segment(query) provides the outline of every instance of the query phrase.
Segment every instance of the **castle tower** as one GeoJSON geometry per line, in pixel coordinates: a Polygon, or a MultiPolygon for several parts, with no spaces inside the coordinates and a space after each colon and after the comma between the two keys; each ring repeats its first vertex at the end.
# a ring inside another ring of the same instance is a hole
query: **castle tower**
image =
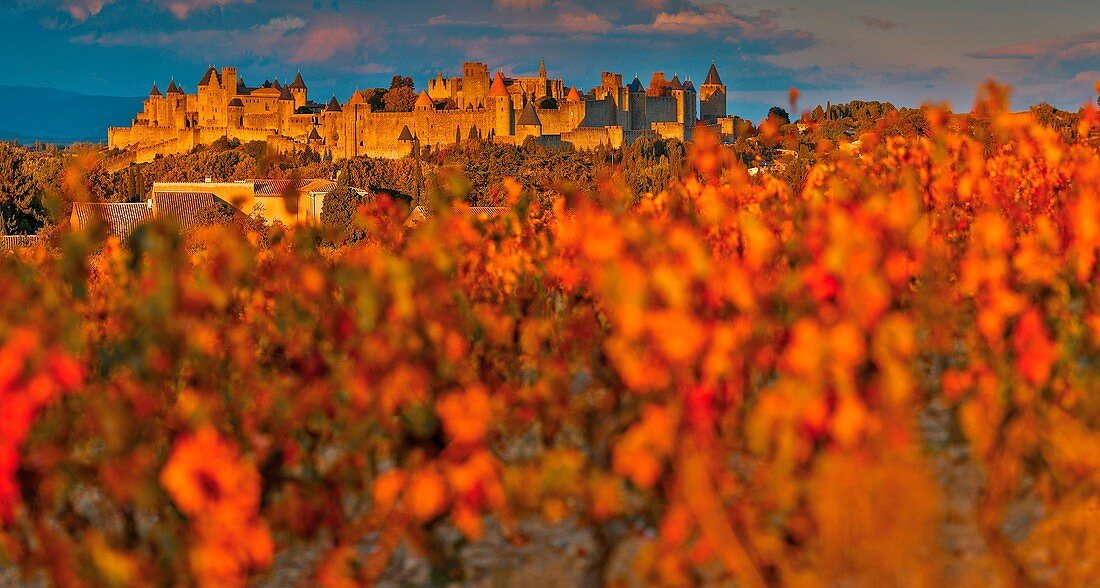
{"type": "Polygon", "coordinates": [[[525,107],[516,121],[516,144],[521,145],[529,137],[534,137],[538,138],[542,136],[542,124],[537,114],[534,102],[530,101],[525,107]]]}
{"type": "Polygon", "coordinates": [[[490,82],[488,68],[486,64],[478,62],[467,62],[463,64],[462,99],[459,106],[465,108],[468,104],[477,107],[483,104],[489,90],[490,82]]]}
{"type": "Polygon", "coordinates": [[[511,97],[506,87],[502,72],[498,71],[486,98],[486,106],[493,111],[493,134],[498,137],[513,135],[514,115],[511,97]]]}
{"type": "Polygon", "coordinates": [[[242,100],[239,98],[235,97],[227,103],[227,111],[228,127],[232,129],[239,129],[244,127],[244,121],[243,114],[244,106],[242,100]]]}
{"type": "Polygon", "coordinates": [[[217,70],[212,65],[207,70],[198,85],[198,122],[201,125],[215,124],[217,112],[224,109],[228,101],[222,101],[221,86],[217,70]]]}
{"type": "Polygon", "coordinates": [[[290,92],[294,99],[294,106],[295,110],[307,104],[308,95],[308,91],[299,70],[297,73],[295,78],[289,87],[290,92]]]}
{"type": "Polygon", "coordinates": [[[238,75],[236,67],[223,67],[221,71],[221,81],[226,101],[230,100],[237,95],[238,81],[238,75]]]}
{"type": "Polygon", "coordinates": [[[295,110],[295,99],[288,86],[283,86],[279,97],[277,100],[277,109],[280,116],[280,125],[279,129],[282,134],[288,134],[291,126],[291,118],[295,110]]]}
{"type": "Polygon", "coordinates": [[[148,100],[146,104],[146,113],[150,126],[159,126],[160,120],[160,112],[163,108],[163,97],[155,81],[150,91],[148,100]]]}
{"type": "Polygon", "coordinates": [[[438,70],[436,78],[428,80],[427,88],[430,96],[433,100],[439,101],[455,98],[452,87],[443,76],[441,71],[438,70]]]}
{"type": "Polygon", "coordinates": [[[646,123],[646,108],[645,110],[646,91],[636,74],[632,82],[626,88],[626,94],[622,109],[624,112],[624,116],[620,118],[624,130],[645,130],[649,127],[646,123]]]}
{"type": "Polygon", "coordinates": [[[688,129],[693,129],[696,125],[698,118],[697,101],[698,95],[693,83],[689,78],[683,85],[685,108],[685,124],[688,129]]]}
{"type": "Polygon", "coordinates": [[[726,100],[727,96],[726,88],[719,76],[713,60],[704,83],[699,87],[700,109],[700,118],[707,122],[712,123],[719,119],[727,116],[726,100]]]}
{"type": "Polygon", "coordinates": [[[674,75],[667,88],[669,93],[676,101],[676,123],[686,124],[686,116],[685,93],[681,82],[678,75],[674,75]]]}
{"type": "MultiPolygon", "coordinates": [[[[326,146],[330,153],[335,154],[337,150],[343,147],[340,137],[342,133],[343,114],[343,108],[334,94],[324,108],[323,113],[323,145],[326,146]]],[[[309,140],[311,146],[314,146],[314,140],[312,135],[309,140]]],[[[319,148],[315,147],[316,151],[320,152],[319,148]]]]}
{"type": "Polygon", "coordinates": [[[166,124],[176,128],[184,128],[184,118],[186,111],[186,96],[182,88],[178,86],[173,77],[167,89],[165,97],[166,109],[168,116],[166,124]]]}

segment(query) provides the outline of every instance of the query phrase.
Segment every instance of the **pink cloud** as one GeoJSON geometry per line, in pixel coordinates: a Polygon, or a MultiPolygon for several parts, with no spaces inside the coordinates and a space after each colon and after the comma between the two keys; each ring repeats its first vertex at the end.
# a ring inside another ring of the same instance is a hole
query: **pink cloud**
{"type": "Polygon", "coordinates": [[[867,15],[862,15],[857,19],[867,27],[884,31],[893,29],[898,26],[897,22],[893,20],[884,18],[880,18],[867,15]]]}
{"type": "Polygon", "coordinates": [[[494,5],[499,8],[521,10],[532,10],[541,8],[546,5],[546,0],[494,0],[494,5]]]}
{"type": "Polygon", "coordinates": [[[83,21],[100,13],[104,6],[114,1],[112,0],[65,0],[61,5],[61,10],[69,14],[74,20],[83,21]]]}
{"type": "Polygon", "coordinates": [[[982,59],[1037,59],[1055,61],[1069,61],[1090,58],[1100,54],[1100,29],[1077,34],[1070,37],[1057,37],[1012,44],[969,54],[969,56],[982,59]]]}
{"type": "Polygon", "coordinates": [[[254,0],[168,0],[162,4],[178,19],[184,19],[188,17],[191,12],[201,11],[217,7],[223,7],[237,2],[248,3],[252,3],[254,0]]]}
{"type": "Polygon", "coordinates": [[[754,16],[736,15],[727,5],[715,3],[692,6],[676,12],[659,12],[649,24],[627,26],[627,30],[644,33],[660,33],[683,35],[724,32],[732,39],[762,39],[790,34],[792,32],[782,30],[776,20],[777,12],[770,10],[761,10],[754,16]]]}
{"type": "Polygon", "coordinates": [[[305,31],[297,41],[299,45],[290,60],[294,63],[313,63],[324,62],[341,53],[353,53],[359,45],[364,31],[360,28],[350,24],[333,22],[315,24],[305,31]]]}
{"type": "Polygon", "coordinates": [[[554,29],[566,34],[577,34],[582,33],[589,34],[604,33],[610,31],[613,27],[612,23],[600,15],[584,10],[572,10],[559,13],[554,23],[554,29]]]}

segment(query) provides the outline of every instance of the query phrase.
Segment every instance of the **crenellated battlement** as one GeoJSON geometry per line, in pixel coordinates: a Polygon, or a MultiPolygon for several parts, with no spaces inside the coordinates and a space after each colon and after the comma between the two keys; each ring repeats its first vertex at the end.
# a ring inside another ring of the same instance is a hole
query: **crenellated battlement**
{"type": "Polygon", "coordinates": [[[280,151],[310,148],[336,159],[359,156],[403,157],[414,145],[444,147],[472,137],[515,145],[532,136],[546,145],[571,144],[578,148],[628,144],[637,137],[655,134],[687,140],[701,117],[710,125],[725,116],[726,92],[713,63],[699,94],[690,81],[668,80],[662,72],[657,72],[646,89],[637,78],[624,87],[622,74],[602,71],[599,86],[584,93],[548,76],[545,62],[540,62],[538,76],[507,77],[501,71],[492,76],[486,63],[465,62],[460,76],[445,78],[441,72],[429,81],[416,109],[410,112],[373,112],[356,93],[346,104],[333,99],[324,104],[311,101],[300,71],[290,83],[268,80],[251,87],[235,67],[208,68],[191,94],[173,80],[163,94],[155,85],[130,126],[108,128],[108,147],[129,152],[128,160],[147,161],[158,155],[181,153],[224,137],[243,141],[262,140],[278,143],[280,151]]]}

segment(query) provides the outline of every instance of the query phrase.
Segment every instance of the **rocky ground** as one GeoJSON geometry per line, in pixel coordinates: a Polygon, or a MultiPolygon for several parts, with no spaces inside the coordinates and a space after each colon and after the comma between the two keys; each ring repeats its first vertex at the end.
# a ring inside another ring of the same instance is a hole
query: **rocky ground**
{"type": "MultiPolygon", "coordinates": [[[[520,532],[527,540],[522,546],[509,542],[494,523],[487,524],[485,539],[475,544],[467,544],[459,549],[458,557],[467,576],[459,585],[480,588],[512,586],[568,587],[585,585],[598,556],[593,531],[564,524],[551,527],[536,520],[520,525],[520,532]]],[[[982,482],[981,472],[964,445],[956,443],[949,428],[950,420],[946,408],[931,406],[921,418],[921,428],[931,455],[935,473],[946,496],[941,546],[948,556],[947,578],[961,580],[981,575],[983,566],[988,565],[985,543],[975,521],[974,513],[982,482]]],[[[255,588],[287,588],[308,585],[313,581],[312,574],[324,552],[324,541],[285,549],[277,555],[272,569],[254,582],[255,588]]],[[[405,546],[400,546],[394,555],[380,585],[390,587],[437,585],[450,583],[445,579],[432,577],[431,566],[424,558],[405,546]]],[[[609,557],[607,580],[626,586],[641,585],[631,573],[631,562],[647,531],[640,529],[622,534],[628,538],[614,547],[609,557]]],[[[1042,504],[1026,497],[1014,503],[1003,529],[1012,541],[1022,541],[1042,515],[1042,504]]],[[[37,588],[49,585],[42,577],[32,581],[23,580],[13,569],[0,569],[0,588],[37,588]]],[[[372,549],[369,539],[359,547],[364,556],[372,549]]]]}

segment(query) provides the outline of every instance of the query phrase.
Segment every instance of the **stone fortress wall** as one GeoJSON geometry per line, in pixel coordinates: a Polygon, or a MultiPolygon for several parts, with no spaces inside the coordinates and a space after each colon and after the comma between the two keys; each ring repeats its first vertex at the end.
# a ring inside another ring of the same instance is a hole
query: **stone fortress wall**
{"type": "Polygon", "coordinates": [[[208,68],[194,93],[187,93],[173,80],[165,93],[155,86],[130,126],[108,129],[108,147],[122,152],[110,160],[120,166],[152,160],[155,156],[184,153],[222,138],[249,141],[266,141],[281,153],[311,149],[336,159],[360,156],[395,158],[407,156],[416,145],[442,148],[474,136],[500,143],[520,144],[532,137],[543,144],[588,149],[604,146],[618,147],[648,135],[688,140],[697,124],[721,126],[726,117],[726,91],[713,64],[698,92],[691,81],[667,80],[662,72],[655,73],[647,89],[637,77],[624,87],[621,73],[602,72],[600,86],[583,93],[560,80],[548,78],[544,62],[540,64],[538,76],[508,78],[501,71],[491,76],[487,64],[469,61],[463,65],[463,75],[445,79],[440,72],[420,94],[412,112],[373,112],[364,92],[357,91],[343,104],[334,97],[324,104],[311,101],[300,71],[289,85],[268,81],[250,88],[234,67],[208,68]]]}

